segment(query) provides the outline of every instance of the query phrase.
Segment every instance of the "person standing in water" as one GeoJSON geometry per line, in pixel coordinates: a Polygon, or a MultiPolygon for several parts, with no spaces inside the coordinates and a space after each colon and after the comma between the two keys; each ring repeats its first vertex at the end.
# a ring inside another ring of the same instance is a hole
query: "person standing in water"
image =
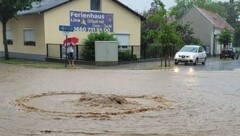
{"type": "Polygon", "coordinates": [[[74,47],[75,47],[73,43],[70,43],[68,47],[67,45],[67,56],[69,65],[74,66],[74,47]]]}

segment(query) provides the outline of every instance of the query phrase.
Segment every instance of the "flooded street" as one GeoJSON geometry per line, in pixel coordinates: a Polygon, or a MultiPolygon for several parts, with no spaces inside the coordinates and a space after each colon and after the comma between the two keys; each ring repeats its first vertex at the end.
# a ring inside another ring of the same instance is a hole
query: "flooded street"
{"type": "MultiPolygon", "coordinates": [[[[240,136],[240,128],[240,61],[236,60],[232,62],[227,60],[220,62],[210,61],[204,66],[188,66],[180,65],[168,70],[159,69],[158,65],[151,66],[149,65],[141,70],[139,64],[133,65],[123,65],[119,66],[115,69],[84,69],[45,69],[29,68],[4,64],[0,64],[0,136],[70,136],[93,135],[135,136],[142,135],[147,136],[151,135],[162,136],[240,136]],[[78,107],[73,103],[79,100],[94,99],[89,97],[81,98],[84,93],[99,94],[107,95],[122,96],[116,98],[123,100],[122,102],[130,105],[128,108],[116,107],[119,101],[114,105],[110,105],[111,108],[104,111],[98,110],[92,110],[91,108],[82,106],[78,107]],[[19,105],[16,100],[21,100],[29,107],[19,105]],[[87,111],[92,116],[83,116],[82,112],[87,111]],[[82,114],[75,116],[74,111],[75,111],[82,114]],[[129,107],[136,112],[130,112],[129,107]],[[161,98],[161,100],[156,101],[156,98],[161,98]],[[137,100],[138,104],[132,102],[137,100]],[[124,66],[129,68],[123,68],[124,66]],[[65,96],[59,95],[64,94],[65,96]]],[[[152,64],[153,63],[147,63],[141,65],[152,64]]]]}

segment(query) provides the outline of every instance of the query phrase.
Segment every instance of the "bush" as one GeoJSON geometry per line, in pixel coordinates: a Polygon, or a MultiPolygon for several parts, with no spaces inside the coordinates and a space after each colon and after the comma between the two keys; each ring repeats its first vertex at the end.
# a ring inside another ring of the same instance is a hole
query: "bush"
{"type": "Polygon", "coordinates": [[[146,52],[145,56],[146,54],[145,58],[149,59],[156,58],[160,58],[161,56],[161,46],[154,46],[152,45],[147,47],[145,52],[146,52]]]}
{"type": "Polygon", "coordinates": [[[132,57],[131,52],[130,50],[125,50],[127,51],[119,51],[118,56],[118,58],[120,62],[125,61],[136,61],[137,60],[137,56],[135,55],[133,55],[132,57]]]}
{"type": "Polygon", "coordinates": [[[92,33],[88,35],[88,38],[83,41],[83,45],[84,44],[82,56],[84,60],[91,61],[95,61],[95,41],[117,41],[116,37],[115,39],[113,35],[114,34],[110,34],[105,32],[101,32],[99,33],[92,33]]]}

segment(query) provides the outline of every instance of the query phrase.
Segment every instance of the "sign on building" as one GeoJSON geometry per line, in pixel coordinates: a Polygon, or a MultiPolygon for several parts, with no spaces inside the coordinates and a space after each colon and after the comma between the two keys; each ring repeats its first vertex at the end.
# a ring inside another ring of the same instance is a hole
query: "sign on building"
{"type": "Polygon", "coordinates": [[[99,32],[103,31],[108,32],[113,32],[113,14],[104,13],[98,12],[90,12],[74,11],[70,11],[70,26],[73,27],[74,27],[74,31],[87,32],[99,32]]]}

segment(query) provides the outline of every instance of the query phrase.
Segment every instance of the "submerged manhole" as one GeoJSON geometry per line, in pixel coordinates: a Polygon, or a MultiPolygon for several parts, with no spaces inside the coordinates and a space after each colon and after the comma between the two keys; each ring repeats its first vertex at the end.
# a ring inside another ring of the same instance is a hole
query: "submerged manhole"
{"type": "Polygon", "coordinates": [[[18,105],[29,111],[39,112],[49,114],[60,116],[64,116],[87,117],[108,117],[112,115],[116,115],[131,114],[155,110],[159,110],[164,107],[166,107],[169,103],[169,101],[160,96],[123,96],[111,94],[97,94],[81,92],[82,93],[59,93],[53,92],[51,93],[45,93],[38,95],[33,95],[20,98],[16,100],[17,105],[18,105]]]}

